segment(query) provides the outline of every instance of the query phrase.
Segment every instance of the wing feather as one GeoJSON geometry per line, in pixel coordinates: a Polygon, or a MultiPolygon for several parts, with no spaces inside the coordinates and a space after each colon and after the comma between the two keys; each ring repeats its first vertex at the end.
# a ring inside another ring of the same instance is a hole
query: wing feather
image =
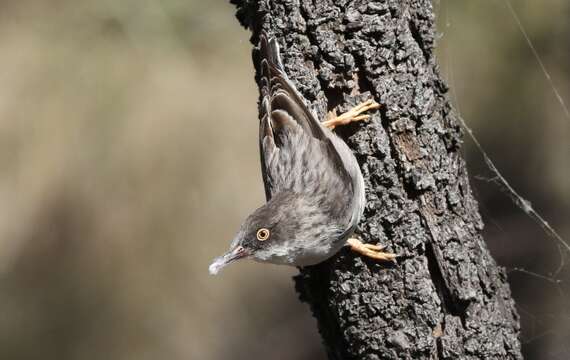
{"type": "Polygon", "coordinates": [[[318,179],[333,174],[339,175],[327,180],[334,183],[327,185],[350,186],[351,179],[343,163],[343,159],[335,147],[341,139],[332,139],[337,136],[322,125],[307,107],[302,96],[288,78],[281,62],[278,45],[275,39],[270,39],[263,33],[260,38],[260,58],[261,92],[260,111],[261,115],[260,128],[260,148],[262,172],[267,200],[279,191],[286,189],[297,191],[310,191],[310,189],[302,189],[302,186],[318,187],[318,179]],[[312,173],[315,177],[314,182],[309,177],[312,173]]]}

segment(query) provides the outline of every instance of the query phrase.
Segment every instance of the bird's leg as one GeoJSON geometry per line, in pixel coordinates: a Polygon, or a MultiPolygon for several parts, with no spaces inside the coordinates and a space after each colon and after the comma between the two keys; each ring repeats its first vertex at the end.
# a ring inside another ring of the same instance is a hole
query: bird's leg
{"type": "Polygon", "coordinates": [[[339,116],[334,115],[330,116],[328,120],[322,122],[322,124],[332,130],[337,126],[349,124],[351,122],[365,120],[371,116],[363,113],[369,110],[377,109],[381,106],[373,100],[371,99],[354,107],[348,111],[344,113],[339,116]]]}
{"type": "Polygon", "coordinates": [[[350,246],[352,250],[362,255],[378,260],[395,262],[397,255],[390,253],[382,251],[385,247],[381,245],[366,244],[358,239],[353,238],[349,238],[346,243],[350,246]]]}

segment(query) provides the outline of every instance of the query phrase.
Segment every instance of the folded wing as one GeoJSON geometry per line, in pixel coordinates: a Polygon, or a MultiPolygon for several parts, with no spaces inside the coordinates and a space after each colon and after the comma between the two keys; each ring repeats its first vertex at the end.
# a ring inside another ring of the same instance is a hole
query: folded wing
{"type": "Polygon", "coordinates": [[[303,98],[285,74],[280,58],[278,45],[274,39],[268,40],[266,35],[262,34],[260,40],[261,99],[260,106],[261,119],[260,124],[260,143],[261,165],[267,200],[279,191],[290,190],[297,192],[308,192],[325,191],[333,187],[339,195],[347,191],[351,191],[351,179],[334,144],[339,141],[331,131],[321,125],[304,103],[303,98]]]}

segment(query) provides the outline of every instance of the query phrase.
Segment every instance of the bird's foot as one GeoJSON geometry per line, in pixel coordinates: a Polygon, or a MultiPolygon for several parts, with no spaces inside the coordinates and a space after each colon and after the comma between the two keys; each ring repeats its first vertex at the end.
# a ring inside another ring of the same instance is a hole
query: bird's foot
{"type": "Polygon", "coordinates": [[[347,243],[351,248],[351,250],[368,257],[378,260],[396,262],[397,255],[395,254],[382,251],[385,247],[381,245],[365,244],[361,240],[353,238],[348,238],[347,243]]]}
{"type": "Polygon", "coordinates": [[[365,120],[370,118],[370,115],[363,113],[369,110],[378,109],[381,105],[377,103],[371,99],[354,107],[348,111],[338,116],[332,113],[328,120],[324,121],[322,124],[332,130],[336,127],[342,125],[348,124],[352,122],[365,120]]]}

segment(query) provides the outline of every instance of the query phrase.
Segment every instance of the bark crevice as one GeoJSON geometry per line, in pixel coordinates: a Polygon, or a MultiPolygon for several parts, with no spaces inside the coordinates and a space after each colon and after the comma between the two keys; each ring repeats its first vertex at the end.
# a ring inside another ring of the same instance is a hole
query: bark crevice
{"type": "Polygon", "coordinates": [[[426,247],[426,256],[428,263],[428,269],[433,283],[437,291],[438,296],[442,305],[442,312],[458,317],[461,321],[461,323],[465,328],[466,312],[471,302],[459,299],[453,296],[447,285],[442,273],[432,245],[431,244],[426,247]]]}
{"type": "Polygon", "coordinates": [[[361,166],[367,189],[367,205],[357,233],[365,242],[388,244],[388,249],[402,255],[398,265],[381,264],[357,256],[346,249],[322,264],[301,269],[294,282],[301,300],[309,304],[330,359],[521,359],[518,318],[504,272],[491,257],[481,234],[483,226],[469,183],[466,167],[460,152],[461,132],[447,95],[447,87],[438,73],[434,51],[436,35],[432,5],[429,0],[306,1],[276,0],[231,0],[238,8],[237,16],[242,24],[252,30],[252,42],[256,45],[262,28],[277,39],[283,49],[285,70],[322,120],[330,110],[345,111],[352,106],[371,97],[383,106],[367,122],[352,125],[338,131],[353,150],[361,166]]]}

